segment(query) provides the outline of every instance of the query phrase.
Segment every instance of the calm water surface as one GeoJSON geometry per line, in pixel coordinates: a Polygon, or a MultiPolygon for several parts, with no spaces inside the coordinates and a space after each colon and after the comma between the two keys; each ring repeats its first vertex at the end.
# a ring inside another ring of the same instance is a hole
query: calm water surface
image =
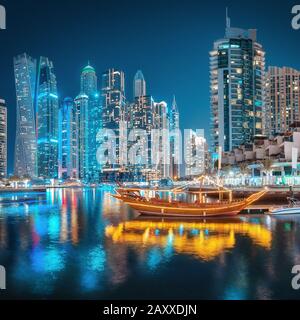
{"type": "Polygon", "coordinates": [[[0,206],[0,265],[6,266],[7,276],[7,291],[0,291],[0,299],[14,298],[41,299],[50,298],[63,299],[68,298],[99,299],[249,299],[300,298],[300,291],[296,291],[291,288],[292,266],[300,263],[300,217],[271,218],[267,216],[247,216],[219,221],[212,220],[202,221],[152,220],[138,218],[138,215],[125,205],[109,196],[110,189],[61,189],[49,191],[45,194],[0,194],[0,201],[17,201],[12,204],[4,204],[0,206]]]}

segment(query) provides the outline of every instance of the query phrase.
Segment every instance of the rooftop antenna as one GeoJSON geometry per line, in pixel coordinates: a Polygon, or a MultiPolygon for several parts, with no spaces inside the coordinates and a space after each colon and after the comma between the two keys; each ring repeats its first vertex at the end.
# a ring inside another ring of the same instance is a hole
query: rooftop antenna
{"type": "Polygon", "coordinates": [[[231,24],[230,17],[229,19],[228,12],[228,7],[226,7],[226,28],[230,28],[231,24]]]}

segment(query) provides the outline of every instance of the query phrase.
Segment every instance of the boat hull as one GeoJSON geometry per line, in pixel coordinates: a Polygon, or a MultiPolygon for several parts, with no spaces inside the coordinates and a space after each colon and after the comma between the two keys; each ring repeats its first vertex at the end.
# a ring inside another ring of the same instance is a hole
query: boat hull
{"type": "Polygon", "coordinates": [[[237,215],[239,212],[245,208],[246,204],[244,201],[239,203],[233,204],[229,204],[216,207],[209,205],[202,207],[193,207],[195,208],[187,207],[174,207],[170,205],[155,205],[148,203],[143,203],[135,201],[131,201],[121,196],[114,195],[114,197],[120,199],[142,215],[145,216],[173,217],[178,217],[185,218],[183,217],[193,218],[197,217],[202,218],[212,217],[233,216],[237,215]]]}
{"type": "Polygon", "coordinates": [[[198,218],[200,219],[212,217],[216,218],[219,217],[229,217],[238,215],[240,211],[231,212],[223,213],[205,214],[203,213],[197,214],[183,213],[185,212],[180,213],[176,213],[172,212],[168,213],[164,213],[151,211],[139,211],[142,216],[146,216],[155,217],[155,216],[160,217],[171,217],[190,218],[198,218]]]}
{"type": "Polygon", "coordinates": [[[143,197],[135,198],[131,198],[125,193],[119,193],[112,196],[127,204],[142,215],[147,216],[172,217],[189,218],[206,218],[210,217],[214,218],[225,217],[230,217],[238,215],[240,212],[252,203],[256,201],[264,195],[267,191],[261,191],[247,198],[248,199],[227,203],[205,203],[197,206],[185,203],[177,203],[164,201],[158,202],[156,200],[148,201],[143,197]]]}
{"type": "Polygon", "coordinates": [[[269,214],[272,215],[287,215],[300,214],[300,207],[295,207],[297,208],[278,208],[270,211],[269,214]]]}

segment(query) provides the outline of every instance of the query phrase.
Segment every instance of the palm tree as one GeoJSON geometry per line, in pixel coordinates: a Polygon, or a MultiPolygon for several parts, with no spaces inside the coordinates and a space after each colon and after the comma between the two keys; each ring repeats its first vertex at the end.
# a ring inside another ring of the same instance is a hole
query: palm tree
{"type": "Polygon", "coordinates": [[[239,169],[242,176],[242,184],[245,185],[245,179],[248,174],[249,176],[250,170],[247,163],[243,162],[239,164],[239,169]]]}
{"type": "Polygon", "coordinates": [[[13,183],[15,188],[18,188],[18,184],[21,180],[21,178],[15,175],[11,177],[10,176],[9,181],[13,183]]]}
{"type": "Polygon", "coordinates": [[[272,159],[268,158],[267,158],[262,161],[261,160],[262,172],[265,173],[267,179],[266,180],[266,184],[269,184],[270,182],[270,178],[272,174],[273,164],[274,166],[274,161],[272,159]]]}
{"type": "Polygon", "coordinates": [[[213,173],[218,172],[219,166],[219,161],[217,160],[215,160],[213,164],[213,172],[212,170],[213,173]]]}
{"type": "Polygon", "coordinates": [[[32,178],[31,179],[30,175],[26,174],[22,177],[22,182],[24,183],[26,188],[28,187],[28,182],[30,182],[32,178]]]}
{"type": "Polygon", "coordinates": [[[224,166],[222,166],[222,171],[223,171],[228,174],[232,169],[232,165],[228,164],[224,166]]]}
{"type": "Polygon", "coordinates": [[[240,172],[242,175],[246,175],[250,173],[250,170],[247,163],[243,162],[239,164],[239,168],[240,172]]]}

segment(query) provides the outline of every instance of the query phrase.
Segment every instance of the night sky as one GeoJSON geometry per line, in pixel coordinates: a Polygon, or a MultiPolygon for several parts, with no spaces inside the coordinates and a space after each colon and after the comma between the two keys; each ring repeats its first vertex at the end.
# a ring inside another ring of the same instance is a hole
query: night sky
{"type": "Polygon", "coordinates": [[[24,0],[0,0],[0,4],[5,5],[7,12],[7,30],[0,30],[1,57],[0,62],[1,77],[0,82],[0,97],[7,101],[9,122],[9,174],[13,169],[13,156],[15,133],[15,111],[16,107],[13,71],[13,56],[25,52],[33,57],[46,56],[53,60],[57,79],[60,98],[68,96],[75,97],[79,92],[80,70],[90,61],[96,70],[100,81],[101,73],[109,68],[120,68],[125,72],[126,82],[126,99],[132,99],[132,86],[133,77],[137,69],[142,69],[147,83],[148,93],[153,95],[156,100],[165,100],[171,104],[173,94],[176,95],[181,117],[181,128],[204,128],[209,136],[209,52],[212,48],[213,41],[224,36],[225,22],[225,7],[229,7],[232,27],[253,28],[258,29],[258,41],[262,43],[266,52],[267,65],[288,66],[300,69],[300,30],[296,31],[291,28],[291,9],[298,1],[248,1],[152,0],[105,0],[46,0],[42,1],[24,0]]]}

